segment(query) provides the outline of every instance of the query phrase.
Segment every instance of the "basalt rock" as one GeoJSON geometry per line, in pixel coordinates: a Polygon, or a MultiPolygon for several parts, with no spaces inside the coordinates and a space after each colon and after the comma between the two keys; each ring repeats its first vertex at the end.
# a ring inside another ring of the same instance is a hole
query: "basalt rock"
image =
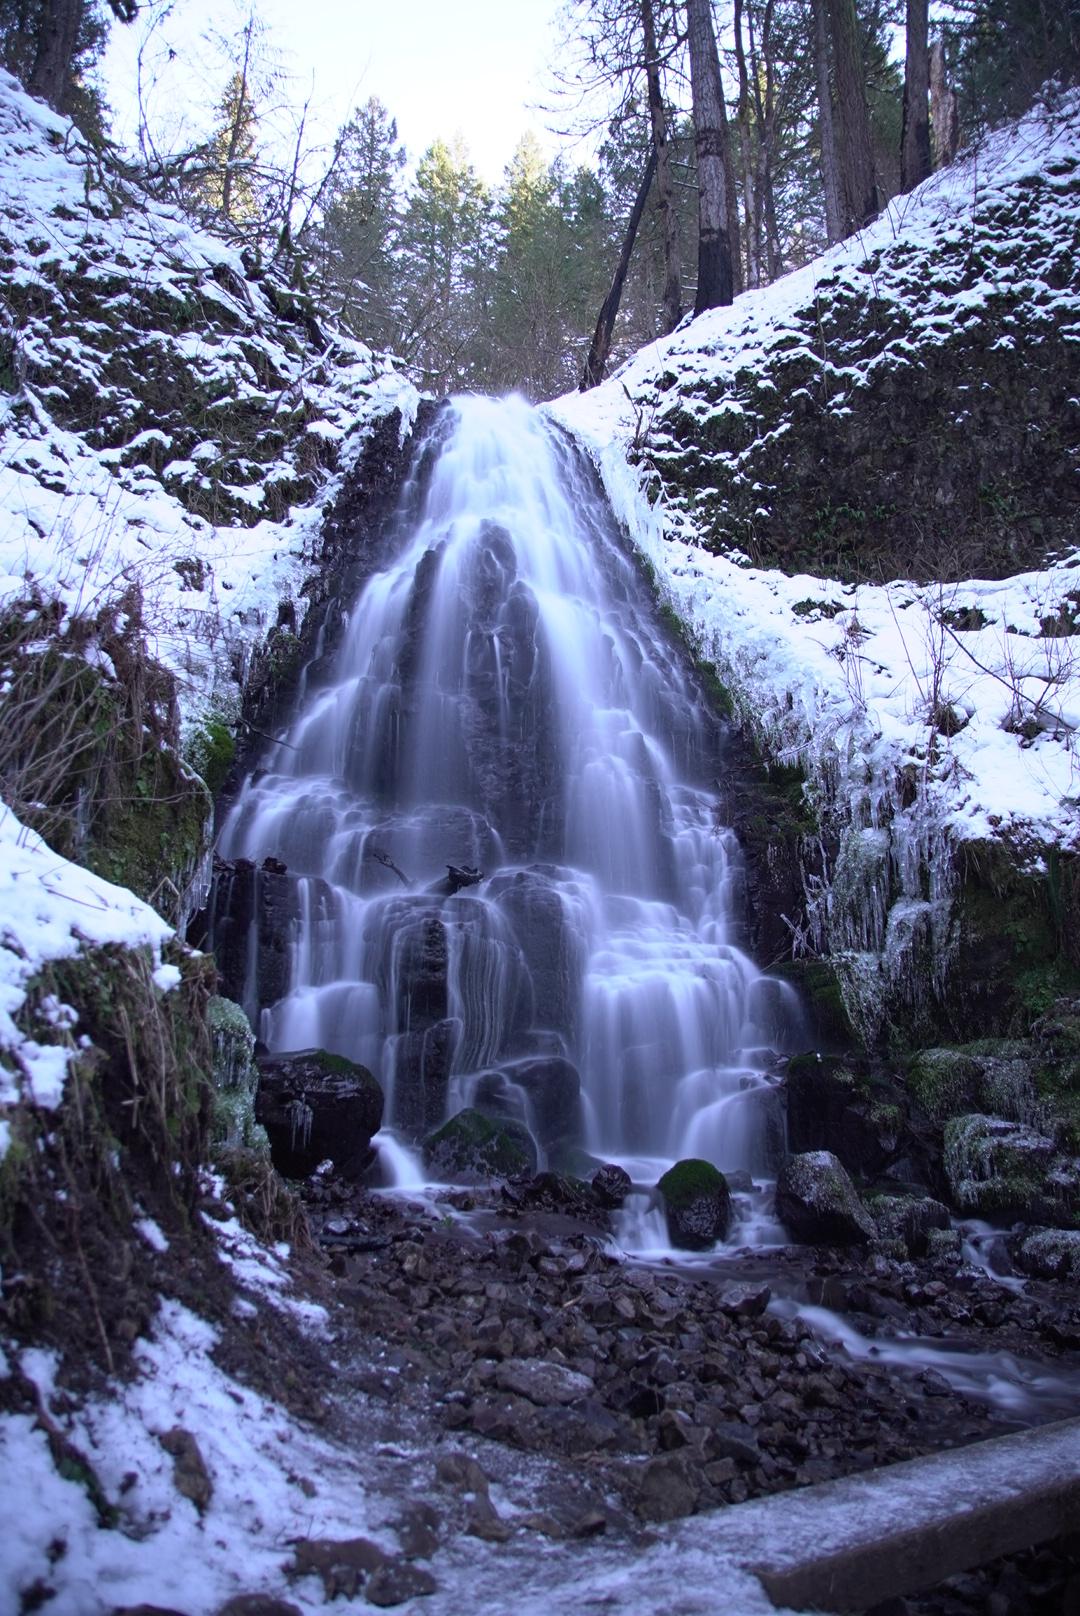
{"type": "Polygon", "coordinates": [[[322,1049],[288,1054],[263,1055],[259,1059],[259,1085],[256,1101],[256,1118],[268,1132],[273,1163],[285,1177],[304,1178],[327,1158],[344,1178],[357,1180],[374,1159],[371,1140],[382,1124],[384,1097],[378,1082],[366,1068],[322,1049]]]}
{"type": "Polygon", "coordinates": [[[807,1244],[837,1245],[841,1246],[866,1244],[877,1236],[874,1221],[860,1199],[849,1176],[836,1156],[829,1151],[821,1150],[793,1156],[783,1167],[778,1179],[776,1201],[777,1215],[795,1239],[807,1244]]]}
{"type": "Polygon", "coordinates": [[[536,1150],[534,1141],[525,1126],[508,1118],[496,1123],[478,1111],[468,1108],[459,1112],[424,1141],[424,1161],[434,1176],[457,1182],[472,1183],[495,1177],[510,1177],[520,1173],[533,1173],[536,1167],[536,1150]]]}
{"type": "Polygon", "coordinates": [[[598,1204],[605,1209],[613,1210],[620,1208],[632,1189],[632,1181],[628,1172],[618,1164],[605,1163],[598,1168],[591,1181],[592,1190],[598,1204]]]}
{"type": "Polygon", "coordinates": [[[882,1173],[896,1158],[899,1150],[911,1142],[906,1133],[908,1102],[903,1089],[886,1071],[865,1059],[822,1055],[812,1052],[792,1058],[785,1073],[789,1147],[796,1154],[821,1150],[831,1151],[849,1171],[874,1175],[882,1173]]]}

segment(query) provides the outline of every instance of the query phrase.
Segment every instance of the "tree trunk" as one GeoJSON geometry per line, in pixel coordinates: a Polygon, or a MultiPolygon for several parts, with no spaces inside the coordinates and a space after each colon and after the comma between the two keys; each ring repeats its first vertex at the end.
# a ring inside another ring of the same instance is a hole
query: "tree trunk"
{"type": "Polygon", "coordinates": [[[840,161],[845,213],[845,235],[850,235],[870,222],[879,212],[878,196],[858,22],[854,0],[827,0],[836,82],[840,161]]]}
{"type": "Polygon", "coordinates": [[[610,289],[601,308],[579,386],[580,391],[585,392],[598,385],[603,378],[610,351],[612,335],[633,248],[641,218],[656,170],[656,147],[651,147],[645,170],[628,220],[619,259],[610,289]]]}
{"type": "Polygon", "coordinates": [[[731,162],[720,68],[712,22],[710,0],[687,0],[688,35],[699,201],[698,283],[694,314],[734,302],[734,259],[737,255],[737,202],[730,179],[731,162]],[[732,231],[732,215],[736,222],[732,231]]]}
{"type": "Polygon", "coordinates": [[[929,103],[928,0],[907,0],[906,15],[906,53],[901,146],[901,191],[908,192],[928,177],[932,170],[929,117],[929,103]]]}
{"type": "Polygon", "coordinates": [[[681,272],[676,208],[674,204],[674,189],[661,85],[652,0],[640,0],[644,39],[646,83],[653,145],[656,161],[657,210],[660,216],[665,268],[665,276],[662,302],[664,331],[671,332],[682,316],[681,272]]]}
{"type": "Polygon", "coordinates": [[[935,40],[930,50],[929,67],[934,157],[937,166],[946,166],[954,160],[959,146],[959,120],[956,94],[947,82],[943,43],[940,38],[935,40]]]}
{"type": "Polygon", "coordinates": [[[739,85],[739,98],[737,116],[742,143],[743,171],[746,282],[751,289],[761,285],[761,245],[757,151],[757,128],[751,116],[750,82],[743,36],[743,0],[734,0],[733,29],[739,85]]]}
{"type": "Polygon", "coordinates": [[[30,93],[43,99],[57,111],[64,112],[83,14],[84,0],[46,0],[40,21],[34,58],[27,84],[30,93]]]}
{"type": "Polygon", "coordinates": [[[839,242],[844,235],[839,168],[830,79],[830,62],[825,0],[811,0],[813,16],[815,63],[817,86],[822,179],[824,196],[827,238],[829,246],[839,242]]]}

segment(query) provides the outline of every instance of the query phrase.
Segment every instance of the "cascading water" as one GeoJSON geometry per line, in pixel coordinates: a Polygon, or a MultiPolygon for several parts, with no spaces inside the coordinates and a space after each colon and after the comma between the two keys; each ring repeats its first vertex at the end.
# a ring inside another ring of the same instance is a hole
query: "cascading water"
{"type": "Polygon", "coordinates": [[[587,460],[525,402],[467,397],[444,409],[405,499],[385,565],[360,590],[328,679],[310,669],[296,718],[240,792],[220,839],[226,859],[281,859],[295,885],[287,975],[259,972],[266,948],[251,929],[246,1007],[273,1050],[319,1046],[369,1065],[385,1088],[389,1121],[407,1137],[419,1137],[466,1104],[527,1120],[544,1160],[558,1164],[581,1148],[643,1172],[687,1154],[722,1167],[767,1171],[778,1147],[775,1093],[764,1075],[798,1014],[790,989],[760,973],[732,941],[740,865],[732,835],[716,825],[716,727],[684,658],[659,628],[651,595],[625,548],[587,460]]]}

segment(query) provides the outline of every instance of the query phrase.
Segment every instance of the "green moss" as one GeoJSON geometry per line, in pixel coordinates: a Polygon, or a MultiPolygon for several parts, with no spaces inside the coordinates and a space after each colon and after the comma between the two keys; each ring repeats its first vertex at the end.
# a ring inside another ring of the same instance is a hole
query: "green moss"
{"type": "Polygon", "coordinates": [[[725,1191],[727,1187],[723,1174],[712,1164],[702,1159],[690,1158],[678,1162],[660,1178],[657,1188],[666,1203],[677,1209],[688,1206],[700,1197],[711,1196],[725,1191]]]}
{"type": "Polygon", "coordinates": [[[948,1048],[932,1048],[918,1052],[907,1072],[907,1085],[914,1098],[930,1118],[939,1121],[970,1110],[975,1101],[980,1074],[979,1063],[961,1050],[948,1048]]]}
{"type": "Polygon", "coordinates": [[[186,759],[191,768],[201,777],[212,796],[216,796],[222,788],[236,754],[236,741],[232,729],[224,718],[213,716],[189,740],[186,753],[186,759]]]}
{"type": "Polygon", "coordinates": [[[512,1176],[519,1173],[532,1171],[535,1165],[535,1152],[530,1135],[524,1125],[509,1119],[493,1120],[475,1109],[466,1107],[424,1140],[424,1159],[438,1170],[495,1176],[512,1176]]]}
{"type": "Polygon", "coordinates": [[[861,1042],[853,1025],[845,1003],[841,981],[831,959],[803,957],[796,960],[783,962],[770,967],[771,973],[782,976],[798,990],[807,1004],[813,1023],[825,1045],[846,1048],[858,1048],[861,1042]]]}

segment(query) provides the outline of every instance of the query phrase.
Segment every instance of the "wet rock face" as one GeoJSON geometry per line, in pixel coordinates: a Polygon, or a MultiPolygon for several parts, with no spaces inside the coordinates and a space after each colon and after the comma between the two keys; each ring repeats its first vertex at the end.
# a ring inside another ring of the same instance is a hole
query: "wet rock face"
{"type": "MultiPolygon", "coordinates": [[[[208,944],[215,956],[223,994],[255,1015],[279,1001],[289,990],[291,947],[302,913],[297,880],[277,858],[266,858],[260,866],[243,857],[232,861],[216,861],[208,911],[208,944]]],[[[325,882],[310,877],[311,907],[316,913],[333,910],[334,896],[325,882]]]]}
{"type": "Polygon", "coordinates": [[[498,1117],[515,1116],[515,1094],[538,1142],[550,1154],[559,1155],[561,1150],[570,1148],[583,1134],[580,1076],[575,1066],[564,1058],[555,1055],[519,1060],[481,1078],[475,1099],[477,1108],[498,1117]]]}
{"type": "Polygon", "coordinates": [[[724,1176],[708,1162],[696,1159],[687,1159],[677,1163],[659,1181],[658,1188],[672,1245],[685,1250],[704,1250],[728,1236],[733,1214],[730,1192],[724,1176]]]}
{"type": "Polygon", "coordinates": [[[580,988],[585,950],[581,936],[568,924],[563,901],[553,879],[556,872],[553,866],[539,866],[495,875],[486,888],[487,895],[508,918],[521,945],[532,984],[534,1026],[557,1030],[571,1044],[577,1031],[580,1008],[580,988]]]}
{"type": "Polygon", "coordinates": [[[877,1064],[864,1059],[824,1055],[813,1052],[792,1058],[785,1073],[789,1149],[795,1154],[824,1150],[834,1153],[848,1171],[873,1176],[886,1172],[902,1152],[909,1154],[913,1143],[908,1130],[910,1102],[901,1085],[877,1064]]]}
{"type": "Polygon", "coordinates": [[[259,1086],[256,1099],[256,1117],[269,1136],[273,1164],[287,1178],[304,1178],[328,1158],[343,1178],[356,1181],[374,1159],[370,1141],[382,1124],[384,1098],[378,1082],[365,1067],[319,1049],[290,1054],[259,1057],[259,1086]]]}
{"type": "Polygon", "coordinates": [[[821,1150],[794,1156],[784,1165],[778,1178],[776,1199],[777,1215],[794,1238],[804,1243],[843,1246],[868,1244],[878,1234],[874,1221],[860,1199],[846,1171],[834,1154],[821,1150]]]}

